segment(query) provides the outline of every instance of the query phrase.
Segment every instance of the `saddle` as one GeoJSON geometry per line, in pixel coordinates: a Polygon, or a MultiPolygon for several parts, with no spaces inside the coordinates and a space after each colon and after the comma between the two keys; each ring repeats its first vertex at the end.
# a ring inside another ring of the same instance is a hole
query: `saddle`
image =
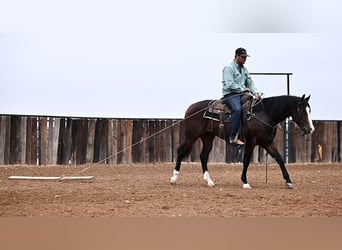
{"type": "MultiPolygon", "coordinates": [[[[228,106],[224,104],[222,99],[218,99],[220,100],[214,100],[210,101],[203,115],[203,117],[209,119],[217,121],[219,121],[221,124],[225,122],[231,122],[231,110],[228,106]]],[[[252,101],[251,96],[247,95],[244,95],[241,100],[242,106],[243,111],[244,113],[248,111],[251,112],[252,105],[252,101]]]]}
{"type": "Polygon", "coordinates": [[[231,110],[228,106],[224,104],[222,100],[213,100],[209,102],[208,106],[205,111],[203,115],[203,117],[209,119],[222,122],[230,122],[231,120],[231,110]]]}

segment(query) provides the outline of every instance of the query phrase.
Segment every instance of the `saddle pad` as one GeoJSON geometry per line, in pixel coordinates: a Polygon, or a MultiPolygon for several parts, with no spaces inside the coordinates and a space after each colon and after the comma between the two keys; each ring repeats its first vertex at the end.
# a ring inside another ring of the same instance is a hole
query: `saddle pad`
{"type": "MultiPolygon", "coordinates": [[[[204,118],[213,120],[218,121],[220,121],[220,114],[211,112],[210,113],[209,109],[206,109],[203,115],[204,118]]],[[[226,113],[225,112],[223,121],[226,122],[231,122],[231,113],[226,113]]]]}

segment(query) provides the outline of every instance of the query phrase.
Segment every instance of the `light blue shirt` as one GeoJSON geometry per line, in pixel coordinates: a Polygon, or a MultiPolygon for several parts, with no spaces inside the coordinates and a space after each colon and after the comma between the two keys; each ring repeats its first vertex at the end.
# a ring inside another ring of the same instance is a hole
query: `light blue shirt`
{"type": "Polygon", "coordinates": [[[236,94],[243,93],[243,92],[245,88],[249,88],[251,92],[254,96],[257,92],[256,86],[252,80],[246,67],[244,66],[240,67],[233,59],[233,62],[229,64],[230,65],[224,67],[223,71],[222,80],[223,87],[222,88],[222,92],[223,96],[229,94],[235,93],[236,94]]]}

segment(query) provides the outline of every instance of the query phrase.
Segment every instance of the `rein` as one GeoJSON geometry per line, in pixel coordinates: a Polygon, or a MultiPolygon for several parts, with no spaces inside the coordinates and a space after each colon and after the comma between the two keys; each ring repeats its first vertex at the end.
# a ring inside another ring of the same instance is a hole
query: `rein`
{"type": "Polygon", "coordinates": [[[277,125],[273,125],[273,126],[270,124],[259,118],[253,113],[251,113],[247,119],[247,121],[253,118],[254,119],[255,119],[267,126],[273,129],[274,129],[278,126],[277,125]]]}
{"type": "Polygon", "coordinates": [[[253,102],[252,103],[249,111],[247,111],[247,116],[246,120],[248,121],[253,118],[257,120],[267,126],[273,129],[273,130],[276,129],[277,125],[272,125],[257,117],[255,113],[253,113],[253,107],[259,104],[261,105],[263,110],[264,110],[264,106],[261,100],[263,99],[257,100],[256,100],[254,96],[251,94],[253,98],[253,102]]]}

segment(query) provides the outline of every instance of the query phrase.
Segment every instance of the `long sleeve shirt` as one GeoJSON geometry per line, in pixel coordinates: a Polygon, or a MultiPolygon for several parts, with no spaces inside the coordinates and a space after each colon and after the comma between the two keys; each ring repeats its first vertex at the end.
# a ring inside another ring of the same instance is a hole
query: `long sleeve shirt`
{"type": "Polygon", "coordinates": [[[223,86],[222,87],[222,92],[223,96],[229,94],[236,94],[243,93],[243,92],[245,88],[249,88],[251,92],[251,93],[255,95],[257,93],[257,89],[249,74],[249,73],[246,67],[242,66],[240,67],[234,60],[227,66],[225,66],[223,70],[222,81],[223,86]]]}

